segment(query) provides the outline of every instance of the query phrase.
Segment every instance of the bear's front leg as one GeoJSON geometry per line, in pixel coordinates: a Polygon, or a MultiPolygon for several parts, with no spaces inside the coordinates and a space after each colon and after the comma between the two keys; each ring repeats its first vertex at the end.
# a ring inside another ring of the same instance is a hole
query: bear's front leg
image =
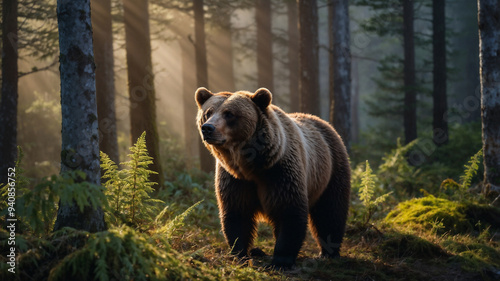
{"type": "Polygon", "coordinates": [[[271,266],[281,269],[289,269],[294,265],[298,254],[305,238],[307,228],[308,218],[307,207],[303,206],[292,206],[285,207],[279,215],[273,218],[275,230],[276,244],[275,243],[274,253],[271,266]]]}
{"type": "Polygon", "coordinates": [[[253,243],[256,233],[256,222],[255,217],[258,206],[258,199],[255,184],[247,181],[237,179],[233,177],[218,164],[216,178],[216,193],[218,201],[222,231],[231,250],[231,254],[235,255],[241,258],[248,256],[248,252],[253,243]]]}

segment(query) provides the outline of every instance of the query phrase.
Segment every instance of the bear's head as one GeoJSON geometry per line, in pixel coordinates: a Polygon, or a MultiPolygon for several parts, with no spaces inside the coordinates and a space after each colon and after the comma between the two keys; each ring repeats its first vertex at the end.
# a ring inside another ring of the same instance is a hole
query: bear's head
{"type": "Polygon", "coordinates": [[[198,107],[198,111],[197,122],[199,131],[202,138],[207,144],[220,148],[230,148],[247,141],[254,135],[257,129],[259,118],[262,114],[266,114],[268,108],[272,100],[272,96],[269,90],[261,88],[254,93],[243,91],[234,93],[226,92],[222,92],[214,94],[207,89],[202,87],[196,91],[195,97],[198,107]]]}

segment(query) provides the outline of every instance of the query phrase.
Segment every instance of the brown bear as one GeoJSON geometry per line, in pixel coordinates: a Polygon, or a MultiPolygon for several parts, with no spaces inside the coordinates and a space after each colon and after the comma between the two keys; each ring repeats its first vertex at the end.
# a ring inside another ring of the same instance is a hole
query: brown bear
{"type": "Polygon", "coordinates": [[[244,91],[212,93],[205,88],[199,88],[194,96],[198,106],[197,124],[204,143],[217,160],[215,180],[215,185],[222,230],[233,254],[241,258],[247,258],[256,234],[256,227],[258,220],[262,219],[273,225],[276,242],[271,266],[282,268],[288,268],[294,265],[296,258],[305,238],[308,222],[312,233],[321,249],[321,256],[330,257],[337,257],[344,234],[349,204],[350,182],[350,167],[346,149],[340,137],[331,125],[315,116],[301,113],[288,114],[276,106],[271,104],[272,96],[269,90],[262,88],[253,93],[244,91]]]}

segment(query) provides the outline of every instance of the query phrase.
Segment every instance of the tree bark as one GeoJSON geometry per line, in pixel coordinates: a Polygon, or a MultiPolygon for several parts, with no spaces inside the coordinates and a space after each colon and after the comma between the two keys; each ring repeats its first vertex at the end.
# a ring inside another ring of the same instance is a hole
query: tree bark
{"type": "Polygon", "coordinates": [[[300,73],[299,86],[301,111],[319,116],[320,115],[319,84],[319,78],[318,74],[319,70],[318,43],[318,13],[316,0],[298,0],[299,37],[299,65],[300,73]]]}
{"type": "Polygon", "coordinates": [[[413,0],[403,0],[403,26],[404,48],[404,87],[405,91],[404,104],[404,125],[405,143],[407,144],[417,138],[416,106],[416,94],[415,71],[415,61],[414,38],[414,11],[413,0]]]}
{"type": "Polygon", "coordinates": [[[213,36],[211,41],[216,46],[208,54],[215,63],[213,65],[213,72],[208,71],[213,76],[209,78],[212,89],[216,91],[225,91],[234,92],[236,89],[234,76],[233,57],[232,27],[231,24],[231,13],[230,9],[225,9],[217,16],[216,29],[212,34],[213,36]]]}
{"type": "Polygon", "coordinates": [[[107,154],[115,163],[119,163],[119,153],[117,139],[116,125],[115,102],[114,69],[113,46],[112,21],[111,12],[111,0],[92,0],[91,11],[93,29],[94,49],[96,68],[96,88],[99,132],[99,146],[100,150],[107,154]]]}
{"type": "Polygon", "coordinates": [[[351,142],[356,144],[359,140],[360,125],[359,116],[359,86],[360,82],[359,75],[359,63],[357,59],[352,59],[352,81],[353,81],[352,85],[351,110],[351,124],[352,122],[351,131],[351,142]]]}
{"type": "MultiPolygon", "coordinates": [[[[204,8],[203,0],[193,0],[193,7],[195,22],[195,47],[196,67],[196,71],[197,83],[199,87],[204,87],[208,88],[208,74],[207,57],[205,37],[204,8]]],[[[200,158],[200,164],[201,170],[206,172],[210,172],[215,170],[215,160],[209,152],[204,146],[199,138],[200,158]]]]}
{"type": "Polygon", "coordinates": [[[8,167],[15,167],[17,155],[17,116],[18,94],[18,47],[17,43],[18,37],[18,25],[17,21],[18,15],[18,0],[3,0],[2,5],[2,66],[2,79],[0,107],[0,186],[7,182],[8,167]]]}
{"type": "Polygon", "coordinates": [[[130,106],[131,139],[134,144],[142,133],[146,131],[146,142],[148,153],[153,159],[153,163],[149,168],[159,174],[150,175],[150,180],[156,182],[161,186],[163,183],[163,176],[161,165],[158,130],[157,131],[154,79],[152,64],[149,22],[148,4],[148,0],[123,0],[125,29],[128,82],[130,106]]]}
{"type": "Polygon", "coordinates": [[[500,191],[500,128],[499,124],[500,116],[500,17],[500,3],[496,0],[478,0],[478,8],[480,60],[481,98],[482,116],[482,130],[484,165],[484,191],[487,195],[491,190],[500,191]]]}
{"type": "Polygon", "coordinates": [[[197,107],[194,98],[194,94],[196,90],[196,80],[193,74],[195,70],[194,48],[192,43],[188,41],[187,37],[179,40],[181,48],[182,64],[183,97],[184,117],[184,123],[185,147],[188,161],[190,164],[200,155],[199,148],[200,136],[199,136],[196,124],[196,119],[197,107]]]}
{"type": "Polygon", "coordinates": [[[330,62],[330,82],[329,86],[330,96],[330,122],[339,134],[348,150],[350,149],[351,133],[351,65],[350,42],[348,0],[331,0],[329,4],[330,46],[331,51],[329,56],[330,62]]]}
{"type": "MultiPolygon", "coordinates": [[[[90,14],[90,0],[77,0],[69,1],[59,0],[57,6],[57,13],[59,32],[60,60],[61,90],[62,134],[61,169],[61,173],[73,170],[82,170],[87,176],[85,180],[93,184],[100,185],[99,141],[97,116],[94,63],[92,40],[92,30],[90,14]]],[[[92,232],[102,231],[106,229],[103,212],[101,208],[86,207],[81,213],[76,203],[68,205],[60,205],[55,223],[54,230],[58,230],[64,227],[71,227],[92,232]]]]}
{"type": "Polygon", "coordinates": [[[267,0],[256,0],[255,4],[256,10],[255,18],[256,16],[257,42],[257,65],[258,87],[264,87],[273,92],[274,88],[273,73],[273,64],[272,41],[271,18],[271,1],[267,0]]]}
{"type": "Polygon", "coordinates": [[[445,0],[433,0],[433,62],[434,60],[433,72],[433,140],[435,144],[439,146],[448,143],[447,104],[447,91],[446,56],[446,39],[445,35],[446,31],[445,18],[445,0]]]}
{"type": "Polygon", "coordinates": [[[297,2],[294,0],[287,0],[288,18],[288,57],[289,79],[290,110],[292,112],[296,112],[300,111],[299,96],[299,35],[298,31],[297,10],[297,2]]]}

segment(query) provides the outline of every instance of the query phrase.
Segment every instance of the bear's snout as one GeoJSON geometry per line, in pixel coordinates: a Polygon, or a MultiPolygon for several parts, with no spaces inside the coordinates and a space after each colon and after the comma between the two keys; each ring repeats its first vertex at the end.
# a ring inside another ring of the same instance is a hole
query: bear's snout
{"type": "Polygon", "coordinates": [[[201,128],[204,138],[208,137],[206,136],[211,136],[212,134],[215,130],[215,126],[211,124],[203,124],[201,128]]]}
{"type": "Polygon", "coordinates": [[[203,136],[203,140],[208,143],[214,145],[221,145],[225,143],[225,141],[221,135],[217,130],[214,124],[206,123],[201,126],[201,132],[203,136]]]}

